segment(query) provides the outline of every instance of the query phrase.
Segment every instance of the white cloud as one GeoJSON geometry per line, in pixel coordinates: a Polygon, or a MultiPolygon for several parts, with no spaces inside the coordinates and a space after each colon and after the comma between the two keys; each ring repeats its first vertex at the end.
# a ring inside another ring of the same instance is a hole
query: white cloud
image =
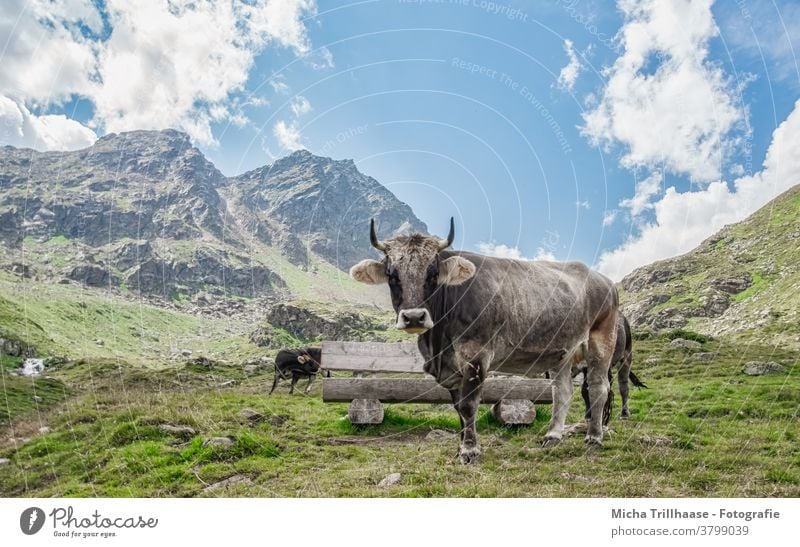
{"type": "Polygon", "coordinates": [[[597,265],[599,270],[614,279],[619,279],[637,267],[659,260],[685,253],[727,224],[739,222],[781,193],[800,183],[800,130],[800,99],[792,112],[782,124],[775,130],[761,171],[752,176],[741,177],[735,180],[732,189],[723,181],[712,182],[706,189],[679,193],[673,186],[667,189],[664,196],[652,206],[656,212],[654,221],[643,226],[639,234],[615,249],[602,254],[597,265]]]}
{"type": "Polygon", "coordinates": [[[480,242],[477,246],[479,253],[489,256],[501,258],[507,258],[521,260],[527,260],[522,254],[518,247],[511,247],[504,244],[499,244],[484,242],[480,242]]]}
{"type": "Polygon", "coordinates": [[[635,188],[635,195],[631,198],[623,200],[619,203],[620,207],[629,209],[632,216],[636,217],[646,210],[652,208],[651,199],[660,192],[663,179],[663,175],[659,172],[655,172],[648,177],[636,183],[635,188]]]}
{"type": "Polygon", "coordinates": [[[556,257],[552,252],[547,250],[542,247],[539,247],[535,256],[532,260],[556,261],[556,257]]]}
{"type": "Polygon", "coordinates": [[[309,64],[320,56],[332,62],[329,52],[312,52],[304,20],[316,14],[316,0],[141,0],[136,2],[109,0],[101,5],[102,15],[91,0],[14,0],[2,10],[9,15],[0,18],[0,43],[6,44],[0,64],[0,93],[30,108],[57,104],[76,95],[89,99],[95,105],[91,126],[109,132],[143,129],[175,128],[185,130],[199,144],[215,144],[211,124],[227,121],[239,125],[247,122],[240,103],[234,101],[243,91],[256,56],[270,44],[290,49],[298,56],[309,55],[309,64]]]}
{"type": "Polygon", "coordinates": [[[312,107],[309,101],[305,97],[298,95],[293,98],[291,102],[290,107],[295,116],[300,116],[305,114],[311,111],[312,107]]]}
{"type": "Polygon", "coordinates": [[[0,143],[8,144],[19,148],[32,148],[38,150],[74,150],[88,147],[96,141],[97,137],[93,131],[79,123],[62,115],[48,115],[38,116],[34,115],[23,105],[7,97],[0,96],[0,143]]]}
{"type": "Polygon", "coordinates": [[[44,0],[4,0],[0,22],[0,53],[0,94],[21,101],[40,104],[55,103],[65,100],[74,93],[89,93],[92,86],[91,79],[95,71],[95,44],[80,32],[79,22],[95,33],[102,28],[100,16],[90,0],[63,0],[51,2],[44,0]]]}
{"type": "Polygon", "coordinates": [[[149,0],[133,3],[122,0],[111,0],[107,6],[113,31],[100,56],[99,71],[102,83],[93,95],[96,107],[95,123],[110,131],[150,128],[178,127],[185,130],[199,143],[210,144],[214,142],[210,123],[227,119],[242,123],[226,106],[231,94],[243,89],[255,56],[270,40],[293,49],[300,55],[307,53],[310,45],[301,19],[306,12],[315,11],[314,3],[308,0],[281,1],[273,0],[253,3],[198,1],[170,5],[159,0],[149,0]]]}
{"type": "Polygon", "coordinates": [[[564,49],[568,57],[568,64],[561,69],[557,82],[557,83],[560,88],[568,91],[572,91],[582,67],[575,50],[573,42],[567,38],[564,42],[564,49]]]}
{"type": "Polygon", "coordinates": [[[257,2],[252,6],[243,5],[242,9],[246,12],[251,32],[263,36],[267,36],[275,40],[282,46],[293,48],[298,55],[306,55],[310,49],[310,45],[303,19],[308,16],[316,16],[316,2],[312,0],[270,0],[257,2]]]}
{"type": "Polygon", "coordinates": [[[295,150],[305,148],[301,141],[301,136],[296,124],[294,123],[287,123],[280,119],[275,125],[273,129],[273,133],[282,147],[291,150],[295,150]]]}
{"type": "Polygon", "coordinates": [[[591,208],[591,203],[587,200],[579,200],[575,202],[576,208],[582,208],[588,210],[591,208]]]}
{"type": "Polygon", "coordinates": [[[621,144],[624,150],[622,162],[625,167],[661,168],[705,183],[718,178],[724,161],[740,140],[735,135],[747,114],[737,104],[735,86],[725,75],[720,67],[709,60],[708,43],[718,32],[711,10],[712,0],[618,0],[618,6],[626,19],[617,37],[625,50],[605,72],[608,82],[597,105],[584,116],[583,133],[596,145],[621,144]]]}
{"type": "Polygon", "coordinates": [[[548,251],[542,247],[539,247],[535,256],[533,259],[525,257],[518,247],[512,247],[504,244],[500,244],[485,242],[481,242],[477,244],[478,252],[485,255],[494,257],[521,260],[540,260],[555,261],[556,259],[552,252],[548,251]]]}
{"type": "Polygon", "coordinates": [[[280,94],[287,94],[289,91],[289,86],[284,82],[282,78],[278,77],[273,77],[269,82],[274,91],[280,94]]]}
{"type": "Polygon", "coordinates": [[[617,210],[609,210],[604,212],[602,223],[603,227],[613,224],[616,219],[617,215],[617,210]]]}

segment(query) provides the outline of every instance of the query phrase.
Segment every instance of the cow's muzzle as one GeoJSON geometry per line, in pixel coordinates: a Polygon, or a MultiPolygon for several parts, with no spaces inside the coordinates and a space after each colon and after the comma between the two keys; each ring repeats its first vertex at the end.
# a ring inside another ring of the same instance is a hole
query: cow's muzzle
{"type": "Polygon", "coordinates": [[[415,308],[402,310],[398,314],[396,327],[409,333],[414,334],[419,334],[423,333],[434,326],[431,316],[427,309],[423,308],[415,308]]]}

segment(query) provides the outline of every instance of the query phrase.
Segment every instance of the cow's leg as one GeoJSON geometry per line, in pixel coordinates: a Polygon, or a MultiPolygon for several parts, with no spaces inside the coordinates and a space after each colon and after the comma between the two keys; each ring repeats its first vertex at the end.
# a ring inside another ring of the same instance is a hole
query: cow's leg
{"type": "Polygon", "coordinates": [[[454,408],[459,416],[460,424],[459,439],[461,443],[463,441],[464,421],[459,411],[460,389],[453,389],[449,390],[454,408]]]}
{"type": "Polygon", "coordinates": [[[281,375],[276,365],[274,379],[272,387],[269,393],[271,395],[277,387],[280,377],[281,379],[281,375]]]}
{"type": "Polygon", "coordinates": [[[316,376],[317,375],[313,374],[309,376],[308,384],[305,390],[306,395],[307,394],[311,391],[313,382],[316,376]]]}
{"type": "Polygon", "coordinates": [[[476,420],[485,372],[485,368],[480,361],[468,362],[463,368],[465,372],[461,384],[456,409],[460,416],[462,427],[460,448],[458,454],[460,461],[464,464],[477,463],[481,453],[476,430],[476,420]]]}
{"type": "Polygon", "coordinates": [[[292,376],[291,385],[289,393],[290,395],[293,394],[293,393],[295,386],[299,379],[299,375],[293,372],[292,376]]]}
{"type": "Polygon", "coordinates": [[[630,413],[628,405],[629,393],[629,378],[631,366],[631,354],[627,352],[622,361],[618,373],[619,389],[622,400],[621,418],[626,418],[630,417],[630,413]]]}
{"type": "Polygon", "coordinates": [[[591,415],[589,398],[588,385],[587,374],[585,368],[583,371],[583,379],[581,389],[581,395],[584,401],[585,405],[585,413],[584,417],[587,421],[591,415]]]}
{"type": "Polygon", "coordinates": [[[603,411],[606,404],[610,386],[608,376],[616,340],[616,315],[615,310],[597,323],[590,333],[586,359],[588,367],[587,375],[591,416],[585,440],[588,445],[602,445],[602,439],[603,411]]]}
{"type": "Polygon", "coordinates": [[[560,443],[563,437],[563,431],[573,391],[571,367],[570,363],[562,363],[556,371],[555,377],[553,383],[553,411],[548,431],[545,436],[543,443],[543,447],[555,446],[560,443]]]}
{"type": "Polygon", "coordinates": [[[613,389],[613,371],[611,366],[608,371],[609,388],[607,397],[603,412],[603,425],[607,426],[610,421],[612,415],[614,394],[613,389]]]}

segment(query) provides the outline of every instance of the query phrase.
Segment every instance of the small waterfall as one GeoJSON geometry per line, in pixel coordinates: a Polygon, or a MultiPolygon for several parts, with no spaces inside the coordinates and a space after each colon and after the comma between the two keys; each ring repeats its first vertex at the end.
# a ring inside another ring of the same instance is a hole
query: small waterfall
{"type": "Polygon", "coordinates": [[[36,358],[28,358],[23,361],[22,365],[19,370],[19,373],[24,376],[32,376],[40,374],[44,371],[44,364],[42,359],[36,358]]]}

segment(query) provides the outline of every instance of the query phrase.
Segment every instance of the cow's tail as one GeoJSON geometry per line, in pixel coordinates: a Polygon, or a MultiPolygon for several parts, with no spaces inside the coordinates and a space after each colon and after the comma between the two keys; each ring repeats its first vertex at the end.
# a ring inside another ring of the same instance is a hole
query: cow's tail
{"type": "Polygon", "coordinates": [[[642,388],[648,388],[648,386],[643,382],[635,375],[633,371],[629,371],[629,378],[632,384],[637,387],[642,388]]]}
{"type": "Polygon", "coordinates": [[[627,353],[632,353],[632,332],[629,321],[628,321],[627,317],[623,316],[623,321],[625,336],[626,337],[625,344],[625,349],[627,353]]]}

